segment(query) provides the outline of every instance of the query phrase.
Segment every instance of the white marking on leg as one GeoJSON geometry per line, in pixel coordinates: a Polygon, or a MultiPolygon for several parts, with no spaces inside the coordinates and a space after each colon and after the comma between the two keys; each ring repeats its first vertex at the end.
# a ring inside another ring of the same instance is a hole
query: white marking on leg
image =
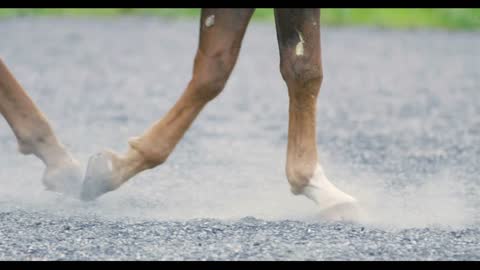
{"type": "Polygon", "coordinates": [[[329,181],[325,175],[321,166],[318,163],[314,173],[314,174],[308,186],[304,187],[303,194],[310,199],[316,202],[322,211],[337,205],[345,203],[354,203],[357,201],[353,197],[340,190],[329,181]]]}
{"type": "Polygon", "coordinates": [[[304,42],[302,34],[297,30],[298,35],[300,40],[297,44],[296,47],[296,56],[303,56],[304,54],[304,45],[303,47],[304,42]]]}
{"type": "Polygon", "coordinates": [[[215,22],[215,15],[211,15],[207,17],[205,21],[205,25],[207,28],[213,26],[215,22]]]}

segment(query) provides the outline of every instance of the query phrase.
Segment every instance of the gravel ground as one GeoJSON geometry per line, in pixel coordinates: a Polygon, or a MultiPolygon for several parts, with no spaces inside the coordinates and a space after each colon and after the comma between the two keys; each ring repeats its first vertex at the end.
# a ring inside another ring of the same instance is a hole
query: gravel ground
{"type": "MultiPolygon", "coordinates": [[[[362,224],[325,222],[317,218],[315,205],[305,198],[290,194],[284,171],[288,120],[288,95],[279,72],[279,58],[273,24],[255,24],[248,28],[238,63],[224,92],[205,109],[165,164],[153,170],[140,174],[117,191],[109,193],[94,202],[85,203],[44,191],[40,181],[44,166],[35,157],[17,154],[15,139],[4,118],[0,119],[0,258],[4,260],[480,260],[479,200],[480,184],[480,38],[479,32],[402,31],[356,28],[322,28],[323,61],[325,77],[319,100],[317,123],[320,158],[327,175],[341,188],[357,197],[370,214],[372,221],[362,224]]],[[[84,164],[89,155],[106,147],[119,151],[127,150],[127,138],[140,134],[171,107],[189,81],[199,31],[196,21],[172,21],[156,18],[127,18],[118,19],[25,18],[0,20],[0,55],[51,121],[58,135],[84,164]]]]}

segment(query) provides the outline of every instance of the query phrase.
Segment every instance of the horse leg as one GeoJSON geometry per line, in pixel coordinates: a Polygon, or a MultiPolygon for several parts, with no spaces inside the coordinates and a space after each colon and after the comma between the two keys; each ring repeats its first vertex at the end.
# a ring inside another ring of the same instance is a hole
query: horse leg
{"type": "Polygon", "coordinates": [[[319,23],[320,15],[319,9],[275,9],[275,20],[280,53],[280,68],[282,76],[288,87],[289,101],[289,120],[286,173],[293,195],[302,194],[317,203],[324,217],[335,219],[349,218],[357,212],[356,201],[353,197],[341,191],[328,180],[323,171],[318,159],[316,141],[316,103],[323,77],[321,58],[320,33],[320,27],[319,23]]]}
{"type": "Polygon", "coordinates": [[[42,181],[47,189],[58,192],[73,194],[79,193],[82,175],[79,164],[59,141],[56,137],[47,119],[34,103],[22,87],[0,58],[0,112],[4,117],[12,129],[17,139],[19,151],[25,155],[32,154],[36,156],[43,161],[46,166],[42,181]]]}
{"type": "Polygon", "coordinates": [[[165,162],[177,144],[206,104],[217,96],[223,89],[235,64],[248,23],[255,9],[202,9],[201,15],[199,44],[194,61],[193,73],[190,82],[177,102],[167,113],[164,117],[155,123],[140,136],[129,140],[129,149],[126,154],[121,155],[109,151],[105,151],[90,158],[82,193],[82,200],[92,200],[109,191],[116,189],[135,175],[145,170],[153,168],[165,162]]]}

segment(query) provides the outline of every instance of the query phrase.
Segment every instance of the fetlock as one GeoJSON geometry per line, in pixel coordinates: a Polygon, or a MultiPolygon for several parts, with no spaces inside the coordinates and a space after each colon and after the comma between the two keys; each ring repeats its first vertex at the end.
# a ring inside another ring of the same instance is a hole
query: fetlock
{"type": "Polygon", "coordinates": [[[146,145],[140,137],[132,137],[127,141],[130,147],[128,155],[133,156],[137,159],[142,160],[147,169],[150,169],[162,164],[166,161],[170,152],[166,149],[156,149],[155,147],[146,145]]]}

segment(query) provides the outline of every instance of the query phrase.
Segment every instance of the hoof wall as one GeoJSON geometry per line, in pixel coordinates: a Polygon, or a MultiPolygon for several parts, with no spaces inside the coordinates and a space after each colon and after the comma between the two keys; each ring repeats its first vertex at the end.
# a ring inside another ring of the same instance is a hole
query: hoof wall
{"type": "Polygon", "coordinates": [[[83,184],[80,198],[84,201],[90,201],[94,200],[104,194],[115,189],[112,181],[113,177],[111,161],[107,155],[103,153],[99,153],[91,157],[88,162],[87,169],[85,177],[83,184]]]}

